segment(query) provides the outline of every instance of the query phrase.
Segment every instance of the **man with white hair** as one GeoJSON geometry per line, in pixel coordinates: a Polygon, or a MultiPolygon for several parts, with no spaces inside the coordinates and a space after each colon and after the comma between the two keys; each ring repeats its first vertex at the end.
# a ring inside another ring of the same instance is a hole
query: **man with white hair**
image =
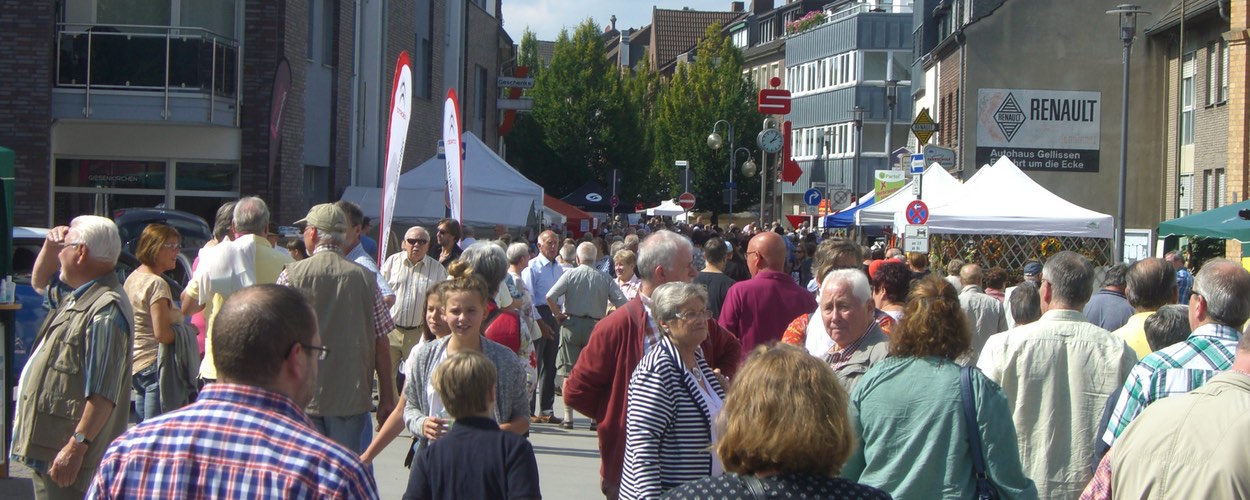
{"type": "Polygon", "coordinates": [[[875,318],[875,304],[867,277],[863,272],[857,269],[838,269],[828,273],[821,284],[818,308],[821,320],[833,344],[823,358],[829,364],[849,394],[868,368],[888,355],[888,339],[875,318]]]}
{"type": "Polygon", "coordinates": [[[19,381],[10,458],[33,469],[35,498],[83,498],[110,442],[126,430],[130,404],[133,310],[114,269],[122,245],[117,227],[111,220],[94,216],[75,217],[70,225],[49,229],[32,273],[32,286],[47,298],[50,309],[19,381]]]}
{"type": "MultiPolygon", "coordinates": [[[[617,498],[624,464],[627,387],[634,370],[647,350],[659,343],[662,333],[652,315],[650,295],[658,286],[671,282],[691,282],[696,274],[693,264],[693,246],[689,240],[671,231],[659,230],[641,241],[637,269],[642,281],[638,297],[615,310],[596,325],[587,344],[563,387],[565,404],[597,421],[601,464],[602,492],[609,498],[617,498]]],[[[742,355],[738,340],[709,317],[707,338],[700,347],[709,365],[730,378],[736,372],[742,355]]]]}
{"type": "MultiPolygon", "coordinates": [[[[557,376],[568,377],[589,339],[594,326],[606,315],[608,302],[617,307],[624,305],[627,299],[611,278],[592,267],[597,257],[597,249],[592,242],[583,242],[575,249],[579,266],[563,273],[546,295],[546,301],[551,311],[562,311],[554,316],[560,327],[560,339],[557,357],[557,376]],[[558,304],[563,297],[563,310],[558,304]]],[[[566,406],[564,420],[559,425],[566,429],[573,429],[572,410],[566,406]]]]}
{"type": "Polygon", "coordinates": [[[418,343],[424,332],[425,322],[424,308],[427,291],[436,284],[447,279],[446,269],[435,259],[428,254],[432,237],[424,227],[414,226],[407,230],[401,244],[403,251],[390,256],[384,261],[379,272],[395,293],[396,300],[389,310],[397,328],[389,334],[390,356],[393,368],[397,368],[400,361],[406,359],[412,348],[418,343]]]}

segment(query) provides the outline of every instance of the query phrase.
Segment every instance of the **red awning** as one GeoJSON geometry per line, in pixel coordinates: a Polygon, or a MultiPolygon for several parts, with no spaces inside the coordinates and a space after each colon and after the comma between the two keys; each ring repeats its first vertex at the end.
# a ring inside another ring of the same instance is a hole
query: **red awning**
{"type": "Polygon", "coordinates": [[[561,214],[571,221],[576,220],[592,219],[595,217],[576,207],[550,195],[544,194],[544,205],[549,208],[561,214]]]}

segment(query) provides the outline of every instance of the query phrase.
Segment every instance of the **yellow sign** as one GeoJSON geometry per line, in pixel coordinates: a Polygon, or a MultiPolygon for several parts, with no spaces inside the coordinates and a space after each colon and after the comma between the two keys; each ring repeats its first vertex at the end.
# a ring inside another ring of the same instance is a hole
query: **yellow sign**
{"type": "Polygon", "coordinates": [[[912,123],[911,129],[913,134],[922,146],[927,144],[932,135],[938,130],[938,123],[934,121],[930,115],[928,108],[922,108],[912,123]]]}

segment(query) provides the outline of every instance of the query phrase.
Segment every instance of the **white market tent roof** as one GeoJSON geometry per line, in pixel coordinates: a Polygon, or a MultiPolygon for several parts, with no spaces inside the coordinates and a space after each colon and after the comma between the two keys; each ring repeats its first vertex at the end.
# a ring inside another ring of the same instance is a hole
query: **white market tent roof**
{"type": "MultiPolygon", "coordinates": [[[[1113,217],[1071,203],[1045,189],[1030,178],[1005,156],[991,166],[986,166],[964,185],[962,193],[949,203],[940,206],[931,204],[927,225],[930,233],[961,234],[1006,234],[1111,238],[1113,234],[1113,217]]],[[[899,210],[894,217],[896,230],[904,225],[904,212],[899,210]]]]}
{"type": "MultiPolygon", "coordinates": [[[[856,213],[856,225],[890,225],[894,223],[894,215],[900,211],[904,211],[906,206],[916,198],[911,191],[914,180],[909,182],[897,191],[873,205],[863,208],[856,213]]],[[[947,204],[960,196],[962,192],[962,184],[952,176],[941,166],[935,163],[927,168],[923,175],[922,195],[924,200],[930,207],[947,204]]]]}
{"type": "MultiPolygon", "coordinates": [[[[518,172],[470,132],[461,136],[465,147],[463,174],[463,224],[477,226],[503,224],[514,227],[525,226],[532,220],[531,214],[543,207],[543,189],[518,172]]],[[[445,160],[435,155],[417,167],[401,175],[394,214],[394,224],[434,223],[445,216],[447,183],[445,160]]],[[[382,188],[353,186],[347,188],[341,199],[358,203],[365,214],[376,219],[380,216],[382,188]]]]}
{"type": "Polygon", "coordinates": [[[653,216],[679,216],[685,214],[686,210],[676,203],[675,200],[666,200],[656,207],[647,208],[645,211],[646,215],[653,216]]]}

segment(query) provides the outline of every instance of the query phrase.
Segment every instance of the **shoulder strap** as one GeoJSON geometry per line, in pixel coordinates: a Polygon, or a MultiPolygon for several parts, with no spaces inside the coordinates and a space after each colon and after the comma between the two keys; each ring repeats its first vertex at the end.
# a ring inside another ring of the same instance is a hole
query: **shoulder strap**
{"type": "Polygon", "coordinates": [[[757,477],[751,474],[738,474],[739,481],[742,481],[753,498],[757,500],[762,500],[766,498],[762,481],[757,477]]]}
{"type": "Polygon", "coordinates": [[[963,418],[968,437],[973,463],[973,472],[978,480],[987,478],[979,428],[976,419],[976,412],[971,383],[971,373],[973,368],[969,366],[961,367],[960,380],[962,405],[963,409],[963,418]]]}

